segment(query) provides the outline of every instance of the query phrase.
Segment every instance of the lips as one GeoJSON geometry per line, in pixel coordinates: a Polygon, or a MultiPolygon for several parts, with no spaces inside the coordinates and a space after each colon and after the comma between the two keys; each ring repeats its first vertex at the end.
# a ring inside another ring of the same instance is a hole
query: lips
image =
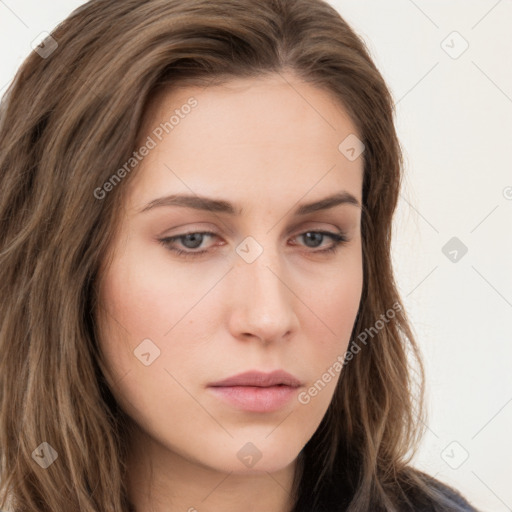
{"type": "Polygon", "coordinates": [[[278,370],[270,373],[265,373],[257,371],[251,371],[240,374],[209,384],[208,388],[217,398],[235,408],[243,411],[257,413],[269,413],[280,409],[290,402],[302,384],[296,377],[282,370],[278,370]]]}
{"type": "Polygon", "coordinates": [[[294,388],[299,387],[303,384],[298,379],[289,373],[283,370],[277,370],[270,373],[266,373],[257,371],[251,371],[239,374],[214,383],[209,384],[210,387],[223,387],[244,386],[267,387],[283,385],[294,388]]]}

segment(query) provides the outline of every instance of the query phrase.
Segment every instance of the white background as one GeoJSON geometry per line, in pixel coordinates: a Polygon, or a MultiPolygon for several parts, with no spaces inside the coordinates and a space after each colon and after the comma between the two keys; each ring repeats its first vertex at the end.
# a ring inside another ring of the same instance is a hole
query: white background
{"type": "MultiPolygon", "coordinates": [[[[398,284],[427,364],[429,427],[414,465],[455,487],[482,511],[497,512],[512,511],[512,378],[511,374],[512,342],[510,331],[512,315],[512,4],[511,0],[388,0],[329,1],[364,40],[393,94],[397,111],[397,128],[405,154],[406,174],[395,225],[393,252],[398,284]],[[441,250],[453,236],[457,237],[469,250],[454,263],[441,250]],[[464,41],[470,46],[462,53],[464,41]]],[[[50,31],[83,1],[73,0],[45,2],[34,0],[0,0],[0,95],[4,92],[19,65],[31,50],[31,43],[42,31],[50,31]]]]}

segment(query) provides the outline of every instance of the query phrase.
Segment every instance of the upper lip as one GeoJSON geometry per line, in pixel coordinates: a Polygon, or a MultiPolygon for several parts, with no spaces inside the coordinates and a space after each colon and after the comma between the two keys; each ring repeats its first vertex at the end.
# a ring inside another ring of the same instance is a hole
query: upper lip
{"type": "Polygon", "coordinates": [[[250,371],[238,374],[216,382],[209,384],[209,386],[216,387],[241,386],[248,386],[267,387],[279,385],[286,385],[292,387],[297,387],[301,386],[301,382],[295,377],[289,373],[283,370],[276,370],[269,373],[266,373],[258,371],[250,371]]]}

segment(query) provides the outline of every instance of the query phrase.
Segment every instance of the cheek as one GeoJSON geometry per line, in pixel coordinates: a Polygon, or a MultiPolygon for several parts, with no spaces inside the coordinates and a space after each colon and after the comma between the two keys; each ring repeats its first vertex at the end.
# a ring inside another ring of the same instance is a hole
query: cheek
{"type": "Polygon", "coordinates": [[[134,350],[146,339],[160,339],[163,333],[164,327],[162,323],[164,316],[161,305],[167,303],[170,298],[171,290],[165,288],[157,281],[158,270],[152,265],[145,264],[145,260],[138,255],[136,249],[127,244],[125,251],[116,258],[106,272],[101,282],[99,291],[101,307],[98,322],[102,349],[106,356],[110,366],[115,367],[117,373],[125,373],[134,363],[134,350]]]}
{"type": "MultiPolygon", "coordinates": [[[[171,362],[178,359],[183,362],[194,359],[194,348],[198,343],[174,344],[168,342],[178,335],[190,340],[199,340],[206,321],[201,301],[219,278],[216,272],[207,277],[198,273],[169,271],[169,263],[156,251],[158,257],[152,257],[149,252],[143,253],[135,242],[129,242],[122,253],[118,255],[106,273],[100,285],[101,314],[98,320],[102,351],[105,353],[109,366],[118,376],[123,375],[129,370],[144,375],[145,368],[136,357],[139,351],[148,349],[151,355],[159,354],[152,367],[172,367],[171,362]]],[[[208,317],[214,317],[217,313],[215,303],[208,302],[208,317]]]]}
{"type": "Polygon", "coordinates": [[[171,370],[181,383],[183,377],[173,368],[179,360],[178,369],[190,370],[194,365],[195,354],[189,345],[169,342],[184,327],[190,336],[194,337],[193,329],[200,322],[195,322],[188,316],[183,318],[194,302],[189,297],[193,288],[180,281],[180,277],[165,278],[165,270],[137,256],[137,251],[127,248],[126,253],[112,264],[101,283],[100,294],[102,307],[98,316],[99,342],[110,377],[109,381],[112,392],[125,411],[141,425],[163,411],[161,399],[163,389],[173,404],[174,410],[187,411],[182,401],[189,407],[190,403],[186,401],[187,397],[165,369],[171,370]]]}
{"type": "Polygon", "coordinates": [[[222,274],[222,269],[214,269],[207,274],[195,271],[192,265],[177,266],[163,247],[157,246],[153,241],[148,251],[148,240],[129,240],[124,252],[114,263],[106,279],[105,296],[120,319],[133,326],[134,332],[139,333],[146,331],[145,336],[154,335],[160,339],[179,322],[185,315],[189,318],[188,312],[203,299],[222,274]]]}
{"type": "Polygon", "coordinates": [[[323,310],[326,314],[322,317],[336,338],[346,338],[350,335],[358,311],[362,290],[362,278],[355,273],[347,277],[340,278],[341,284],[324,290],[323,299],[323,310]]]}
{"type": "Polygon", "coordinates": [[[299,409],[303,415],[302,420],[314,431],[324,415],[331,401],[336,386],[343,371],[343,362],[359,307],[362,289],[362,272],[357,264],[348,272],[344,272],[331,280],[329,286],[322,286],[322,292],[312,298],[315,306],[314,314],[307,316],[311,319],[307,329],[307,335],[302,346],[302,360],[307,361],[308,377],[307,385],[298,397],[298,401],[301,405],[299,409]]]}
{"type": "Polygon", "coordinates": [[[360,303],[363,284],[362,260],[356,251],[351,258],[347,258],[344,265],[328,279],[324,281],[321,288],[314,294],[310,296],[311,309],[313,314],[309,315],[310,321],[307,337],[309,341],[308,349],[310,361],[314,361],[317,372],[323,372],[325,368],[330,366],[337,360],[339,356],[343,356],[348,346],[360,303]]]}

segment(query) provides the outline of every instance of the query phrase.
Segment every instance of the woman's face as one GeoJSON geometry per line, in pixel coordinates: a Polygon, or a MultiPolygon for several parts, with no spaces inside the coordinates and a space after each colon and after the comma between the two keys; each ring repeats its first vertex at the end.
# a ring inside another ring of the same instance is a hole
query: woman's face
{"type": "Polygon", "coordinates": [[[321,203],[330,196],[348,194],[361,204],[363,161],[353,143],[357,131],[345,112],[328,93],[286,75],[287,81],[275,76],[233,81],[224,86],[179,89],[156,96],[147,112],[140,146],[136,174],[130,182],[123,220],[112,248],[113,262],[100,276],[98,320],[101,349],[113,378],[113,394],[139,430],[138,447],[142,453],[158,445],[158,457],[175,457],[221,471],[241,473],[277,471],[291,464],[318,427],[331,401],[359,306],[362,288],[361,209],[351,202],[321,203]],[[250,370],[266,373],[282,369],[295,377],[300,387],[211,386],[211,384],[250,370]],[[341,232],[347,239],[335,248],[335,236],[341,232]]]}

